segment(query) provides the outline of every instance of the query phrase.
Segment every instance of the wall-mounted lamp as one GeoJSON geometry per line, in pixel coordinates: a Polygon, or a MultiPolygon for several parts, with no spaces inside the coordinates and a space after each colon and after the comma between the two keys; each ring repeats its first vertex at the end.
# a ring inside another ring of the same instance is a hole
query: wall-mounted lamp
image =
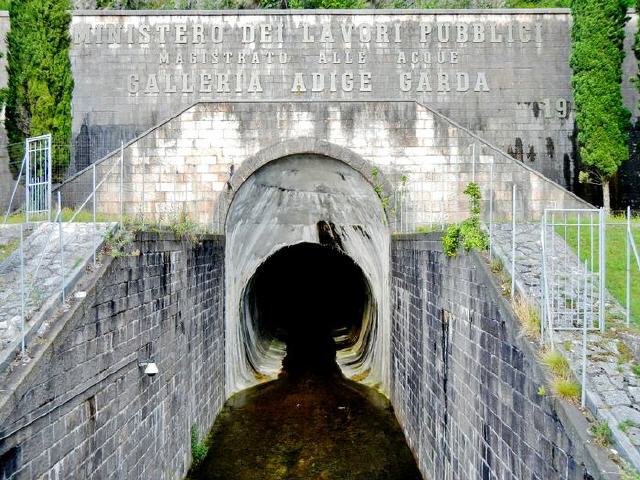
{"type": "Polygon", "coordinates": [[[144,373],[150,377],[152,377],[158,374],[159,370],[155,362],[151,361],[147,362],[140,362],[139,365],[140,368],[144,368],[144,373]]]}

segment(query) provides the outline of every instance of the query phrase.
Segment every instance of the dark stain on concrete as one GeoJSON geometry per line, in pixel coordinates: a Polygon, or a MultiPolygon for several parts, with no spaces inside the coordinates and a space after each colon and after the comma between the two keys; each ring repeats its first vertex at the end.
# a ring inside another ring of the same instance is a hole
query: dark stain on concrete
{"type": "Polygon", "coordinates": [[[319,242],[321,245],[330,247],[340,251],[344,253],[344,249],[341,238],[338,232],[334,223],[321,220],[317,222],[319,242]]]}
{"type": "Polygon", "coordinates": [[[531,162],[534,162],[536,158],[537,154],[536,153],[533,145],[529,145],[529,150],[527,154],[527,160],[531,162]]]}
{"type": "Polygon", "coordinates": [[[553,159],[555,156],[555,146],[552,138],[550,137],[546,137],[546,143],[545,141],[546,150],[546,154],[549,159],[553,159]]]}
{"type": "Polygon", "coordinates": [[[533,113],[535,118],[538,118],[540,113],[540,108],[539,103],[534,101],[535,102],[532,102],[533,113]]]}

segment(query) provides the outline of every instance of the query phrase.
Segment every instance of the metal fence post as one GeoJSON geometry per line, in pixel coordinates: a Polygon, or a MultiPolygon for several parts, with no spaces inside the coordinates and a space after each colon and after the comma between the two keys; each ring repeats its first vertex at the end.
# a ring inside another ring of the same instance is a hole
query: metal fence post
{"type": "Polygon", "coordinates": [[[96,219],[96,167],[94,162],[92,166],[92,202],[93,231],[92,236],[93,265],[95,268],[96,262],[96,235],[97,237],[96,219]]]}
{"type": "Polygon", "coordinates": [[[145,221],[145,191],[146,187],[145,182],[145,177],[146,167],[145,160],[146,159],[142,158],[142,189],[141,210],[141,218],[142,224],[144,227],[145,221]]]}
{"type": "Polygon", "coordinates": [[[475,141],[472,145],[472,182],[474,182],[475,184],[476,178],[476,144],[475,141]]]}
{"type": "Polygon", "coordinates": [[[491,159],[490,170],[489,198],[489,254],[490,260],[492,260],[493,234],[493,192],[493,185],[494,163],[494,159],[493,155],[491,159]]]}
{"type": "Polygon", "coordinates": [[[626,322],[627,328],[630,324],[630,316],[631,280],[631,237],[632,233],[631,228],[631,211],[629,205],[626,212],[627,219],[626,232],[626,322]]]}
{"type": "Polygon", "coordinates": [[[29,149],[29,143],[27,137],[25,140],[25,160],[26,164],[25,173],[25,201],[24,208],[25,222],[29,224],[29,217],[30,207],[31,203],[29,198],[30,192],[29,186],[31,182],[31,161],[29,149]]]}
{"type": "Polygon", "coordinates": [[[21,304],[21,351],[24,355],[26,349],[25,338],[25,292],[24,269],[24,223],[20,223],[20,282],[21,304]]]}
{"type": "Polygon", "coordinates": [[[585,259],[584,266],[584,280],[583,303],[583,313],[584,313],[582,325],[582,364],[582,375],[581,398],[581,405],[584,409],[586,402],[586,378],[587,356],[587,300],[588,278],[588,264],[585,259]]]}
{"type": "Polygon", "coordinates": [[[541,298],[542,302],[541,309],[540,336],[540,346],[544,346],[545,324],[547,317],[546,305],[547,301],[546,276],[546,264],[545,253],[546,247],[545,243],[546,221],[546,210],[544,210],[541,220],[541,225],[540,229],[541,233],[541,290],[541,298]]]}
{"type": "Polygon", "coordinates": [[[605,307],[604,300],[605,296],[606,280],[606,228],[605,224],[606,220],[605,210],[601,208],[599,212],[599,228],[600,232],[599,253],[599,271],[600,275],[599,302],[599,325],[601,332],[605,332],[605,307]]]}
{"type": "Polygon", "coordinates": [[[515,279],[516,273],[515,269],[516,261],[515,263],[516,247],[516,194],[517,190],[515,182],[512,188],[512,249],[511,288],[511,297],[513,300],[515,293],[515,279]]]}
{"type": "Polygon", "coordinates": [[[124,226],[123,225],[123,198],[124,164],[124,150],[123,143],[121,140],[120,159],[120,186],[119,190],[120,206],[120,227],[124,226]]]}
{"type": "Polygon", "coordinates": [[[57,192],[58,202],[58,213],[59,237],[60,259],[61,290],[61,295],[63,305],[65,301],[65,283],[64,260],[64,253],[63,230],[62,226],[61,203],[61,195],[59,191],[57,192]]]}
{"type": "Polygon", "coordinates": [[[48,147],[46,150],[47,160],[46,158],[47,166],[47,171],[48,179],[47,190],[48,212],[48,221],[51,222],[52,193],[52,147],[53,149],[52,140],[52,135],[48,134],[46,138],[48,142],[48,147]]]}

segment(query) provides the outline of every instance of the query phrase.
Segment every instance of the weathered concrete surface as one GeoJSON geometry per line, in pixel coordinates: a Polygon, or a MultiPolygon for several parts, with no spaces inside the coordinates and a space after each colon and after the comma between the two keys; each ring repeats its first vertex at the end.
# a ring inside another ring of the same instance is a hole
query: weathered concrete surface
{"type": "MultiPolygon", "coordinates": [[[[227,208],[243,181],[262,165],[287,155],[313,153],[338,159],[359,171],[375,188],[381,180],[374,178],[377,172],[388,183],[379,185],[390,206],[394,206],[393,191],[407,187],[404,212],[411,219],[410,232],[420,225],[458,221],[468,216],[468,200],[461,192],[473,178],[480,186],[485,198],[484,212],[488,212],[488,191],[493,190],[494,218],[508,215],[511,209],[511,189],[515,182],[531,217],[539,216],[547,207],[584,208],[587,204],[526,165],[496,151],[463,128],[424,106],[411,102],[210,102],[197,104],[124,147],[124,191],[125,213],[131,215],[145,214],[146,218],[167,218],[179,211],[186,211],[197,221],[214,226],[221,233],[227,208]],[[473,144],[477,144],[475,166],[472,158],[473,144]]],[[[98,180],[108,177],[98,195],[99,211],[114,214],[119,213],[120,183],[120,154],[116,153],[98,165],[98,180]]],[[[84,199],[90,191],[91,169],[67,181],[61,188],[63,200],[84,199]]]]}
{"type": "Polygon", "coordinates": [[[353,351],[338,351],[338,362],[348,376],[366,372],[369,383],[382,383],[383,389],[388,389],[388,368],[390,328],[388,294],[389,258],[389,231],[381,201],[364,176],[346,164],[331,158],[306,154],[282,158],[260,168],[243,183],[235,196],[228,213],[226,226],[225,287],[226,295],[225,344],[227,361],[226,384],[228,394],[233,393],[256,383],[256,372],[262,379],[275,377],[279,371],[283,354],[262,344],[257,329],[252,328],[249,309],[245,297],[248,283],[260,264],[281,248],[304,242],[320,244],[324,242],[319,222],[331,226],[331,234],[335,239],[335,246],[349,256],[363,271],[372,291],[371,304],[362,320],[363,326],[353,351]]]}
{"type": "Polygon", "coordinates": [[[563,185],[572,186],[575,177],[572,139],[574,119],[569,65],[570,39],[570,10],[421,10],[360,10],[284,11],[262,10],[196,12],[174,11],[98,11],[74,12],[71,29],[73,44],[70,52],[74,78],[73,111],[73,137],[112,139],[115,150],[123,136],[128,139],[197,101],[264,100],[415,100],[425,103],[563,185]],[[304,87],[295,81],[296,74],[303,74],[304,87]],[[319,74],[315,83],[310,76],[319,74]]]}
{"type": "Polygon", "coordinates": [[[577,479],[589,478],[587,472],[595,478],[617,478],[617,467],[607,460],[605,451],[598,452],[588,445],[585,421],[573,407],[538,393],[539,387],[546,384],[543,371],[536,363],[534,349],[518,333],[518,324],[490,277],[488,269],[476,255],[463,255],[450,260],[442,253],[439,238],[432,236],[394,238],[392,245],[392,402],[425,478],[442,479],[514,478],[577,479]]]}
{"type": "Polygon", "coordinates": [[[209,429],[224,401],[223,296],[223,246],[219,238],[207,238],[197,247],[170,237],[147,234],[140,237],[134,246],[142,254],[107,261],[93,276],[84,278],[77,288],[87,292],[86,298],[72,303],[70,310],[57,319],[46,336],[33,343],[29,353],[33,359],[26,365],[18,364],[10,374],[0,376],[0,479],[97,479],[110,478],[145,479],[183,479],[191,461],[190,431],[193,424],[202,432],[209,429]],[[152,378],[146,376],[137,363],[151,358],[158,364],[159,374],[152,378]]]}

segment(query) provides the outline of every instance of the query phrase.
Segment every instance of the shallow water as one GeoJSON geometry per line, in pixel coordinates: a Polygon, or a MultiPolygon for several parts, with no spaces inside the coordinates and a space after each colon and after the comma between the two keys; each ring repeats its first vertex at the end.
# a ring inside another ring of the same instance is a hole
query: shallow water
{"type": "Polygon", "coordinates": [[[278,479],[299,480],[417,480],[422,478],[387,399],[373,389],[343,378],[339,373],[321,375],[307,373],[294,377],[289,376],[245,390],[231,397],[219,415],[209,437],[209,453],[196,472],[191,472],[190,480],[273,480],[278,479]]]}

